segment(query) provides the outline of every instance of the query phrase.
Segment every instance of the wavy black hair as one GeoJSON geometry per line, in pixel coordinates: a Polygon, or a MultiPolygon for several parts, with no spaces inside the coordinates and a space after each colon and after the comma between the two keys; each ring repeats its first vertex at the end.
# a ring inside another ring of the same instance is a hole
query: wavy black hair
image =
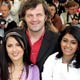
{"type": "Polygon", "coordinates": [[[58,41],[58,49],[59,53],[55,56],[58,58],[61,58],[63,55],[63,53],[61,49],[61,41],[64,36],[68,33],[70,34],[77,40],[78,44],[78,48],[75,53],[75,57],[74,55],[73,59],[70,60],[74,60],[75,58],[76,62],[73,63],[73,66],[76,68],[80,68],[80,34],[79,36],[80,32],[80,28],[79,28],[76,26],[69,26],[67,27],[62,31],[61,31],[58,41]]]}

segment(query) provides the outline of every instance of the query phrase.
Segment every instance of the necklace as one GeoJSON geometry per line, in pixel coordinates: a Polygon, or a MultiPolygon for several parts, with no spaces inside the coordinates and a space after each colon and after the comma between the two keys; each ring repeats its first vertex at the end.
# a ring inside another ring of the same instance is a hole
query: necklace
{"type": "Polygon", "coordinates": [[[13,72],[12,67],[9,67],[9,80],[21,80],[22,74],[24,69],[23,65],[22,67],[17,68],[19,69],[14,69],[14,70],[13,72]]]}

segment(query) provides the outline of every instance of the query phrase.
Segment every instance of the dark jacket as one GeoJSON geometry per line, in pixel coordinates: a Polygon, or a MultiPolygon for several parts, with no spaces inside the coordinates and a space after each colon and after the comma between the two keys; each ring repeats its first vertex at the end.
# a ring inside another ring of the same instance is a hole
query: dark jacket
{"type": "Polygon", "coordinates": [[[17,27],[17,23],[14,21],[10,21],[12,22],[8,23],[7,28],[4,29],[5,32],[9,30],[17,27]]]}
{"type": "Polygon", "coordinates": [[[46,31],[46,32],[44,36],[40,50],[38,56],[37,61],[36,65],[37,64],[40,70],[41,73],[43,70],[43,65],[45,61],[49,56],[50,55],[57,51],[57,44],[58,34],[55,33],[50,31],[46,31]]]}
{"type": "Polygon", "coordinates": [[[39,54],[38,55],[36,64],[37,64],[41,73],[43,70],[43,65],[45,61],[48,57],[50,55],[57,51],[57,47],[56,49],[57,45],[58,34],[51,31],[47,30],[44,35],[44,36],[41,47],[40,46],[39,54]]]}

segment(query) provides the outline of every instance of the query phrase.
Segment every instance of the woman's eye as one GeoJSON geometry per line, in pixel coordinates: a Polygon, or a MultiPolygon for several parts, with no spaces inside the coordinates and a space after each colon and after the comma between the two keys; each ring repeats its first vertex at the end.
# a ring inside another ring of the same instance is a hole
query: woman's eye
{"type": "Polygon", "coordinates": [[[63,42],[67,42],[67,40],[65,39],[63,39],[63,42]]]}
{"type": "Polygon", "coordinates": [[[71,42],[72,44],[76,44],[76,42],[71,42]]]}
{"type": "Polygon", "coordinates": [[[17,42],[16,46],[20,46],[19,42],[18,44],[17,42]]]}
{"type": "Polygon", "coordinates": [[[10,44],[6,46],[11,47],[12,47],[12,44],[10,44]]]}
{"type": "Polygon", "coordinates": [[[18,43],[15,45],[20,46],[18,43]]]}

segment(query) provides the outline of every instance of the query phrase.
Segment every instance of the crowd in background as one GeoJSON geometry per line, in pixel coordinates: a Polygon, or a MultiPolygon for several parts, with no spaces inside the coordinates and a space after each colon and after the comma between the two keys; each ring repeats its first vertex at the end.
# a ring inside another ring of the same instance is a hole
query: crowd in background
{"type": "MultiPolygon", "coordinates": [[[[79,0],[45,0],[48,4],[49,5],[49,9],[51,13],[51,17],[52,16],[50,20],[51,20],[52,26],[53,31],[58,32],[59,32],[65,28],[66,24],[70,24],[70,23],[75,25],[76,24],[80,23],[80,19],[79,21],[80,17],[80,4],[79,0]],[[71,17],[71,19],[68,18],[71,17]]],[[[0,7],[2,10],[1,9],[0,14],[1,12],[4,18],[6,15],[6,20],[6,24],[12,21],[12,20],[16,22],[18,26],[21,26],[22,22],[21,21],[22,19],[20,15],[22,7],[25,2],[26,1],[28,0],[0,0],[0,6],[3,5],[7,6],[8,8],[8,10],[3,7],[2,8],[0,7]],[[8,18],[9,16],[9,19],[7,19],[8,18]]],[[[4,31],[0,31],[2,33],[2,37],[4,32],[4,31]]],[[[6,26],[5,28],[7,28],[6,26]]]]}

